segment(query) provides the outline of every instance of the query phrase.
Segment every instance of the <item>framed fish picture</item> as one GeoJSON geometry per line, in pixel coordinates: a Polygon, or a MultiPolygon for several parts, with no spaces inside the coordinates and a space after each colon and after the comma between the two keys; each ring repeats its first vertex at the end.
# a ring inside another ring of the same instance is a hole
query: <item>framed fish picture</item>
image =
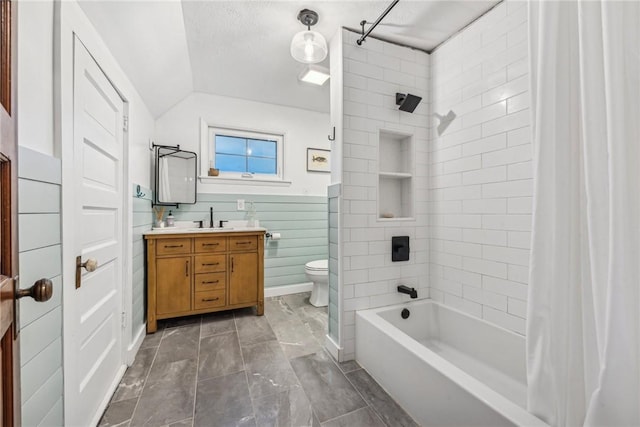
{"type": "Polygon", "coordinates": [[[313,148],[307,148],[307,171],[312,172],[324,172],[328,173],[331,171],[330,162],[330,150],[319,149],[313,148]]]}

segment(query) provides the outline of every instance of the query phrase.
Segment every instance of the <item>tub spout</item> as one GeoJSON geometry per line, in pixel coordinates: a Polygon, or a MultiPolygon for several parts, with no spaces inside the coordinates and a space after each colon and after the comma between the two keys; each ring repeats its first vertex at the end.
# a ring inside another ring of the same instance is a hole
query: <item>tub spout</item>
{"type": "Polygon", "coordinates": [[[398,285],[396,290],[400,293],[408,294],[413,299],[417,298],[418,297],[417,292],[415,288],[411,288],[405,285],[398,285]]]}

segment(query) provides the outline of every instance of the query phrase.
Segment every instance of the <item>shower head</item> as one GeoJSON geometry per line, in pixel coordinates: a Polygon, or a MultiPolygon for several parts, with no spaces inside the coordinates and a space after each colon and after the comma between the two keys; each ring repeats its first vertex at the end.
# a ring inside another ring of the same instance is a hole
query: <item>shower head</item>
{"type": "Polygon", "coordinates": [[[413,113],[413,112],[420,102],[422,98],[411,94],[396,93],[396,105],[400,105],[399,109],[406,112],[413,113]]]}
{"type": "Polygon", "coordinates": [[[456,117],[456,115],[452,110],[448,110],[450,111],[444,116],[441,115],[437,113],[434,113],[434,115],[440,122],[437,127],[437,129],[438,135],[442,135],[444,132],[456,117]]]}

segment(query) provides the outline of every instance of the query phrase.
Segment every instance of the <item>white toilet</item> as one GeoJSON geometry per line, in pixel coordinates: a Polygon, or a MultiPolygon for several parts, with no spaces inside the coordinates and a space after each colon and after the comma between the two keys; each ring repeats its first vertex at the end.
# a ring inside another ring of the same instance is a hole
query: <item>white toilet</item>
{"type": "Polygon", "coordinates": [[[312,292],[310,298],[310,303],[317,307],[328,306],[328,259],[318,260],[309,262],[305,264],[305,271],[307,279],[313,283],[312,292]]]}

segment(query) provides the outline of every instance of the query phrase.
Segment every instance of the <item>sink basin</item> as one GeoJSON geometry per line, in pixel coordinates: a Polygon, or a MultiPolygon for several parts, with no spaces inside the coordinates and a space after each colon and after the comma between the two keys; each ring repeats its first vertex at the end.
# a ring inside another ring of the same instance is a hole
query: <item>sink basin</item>
{"type": "Polygon", "coordinates": [[[186,229],[187,231],[192,232],[223,232],[233,230],[235,229],[232,227],[226,227],[224,228],[190,228],[186,229]]]}

